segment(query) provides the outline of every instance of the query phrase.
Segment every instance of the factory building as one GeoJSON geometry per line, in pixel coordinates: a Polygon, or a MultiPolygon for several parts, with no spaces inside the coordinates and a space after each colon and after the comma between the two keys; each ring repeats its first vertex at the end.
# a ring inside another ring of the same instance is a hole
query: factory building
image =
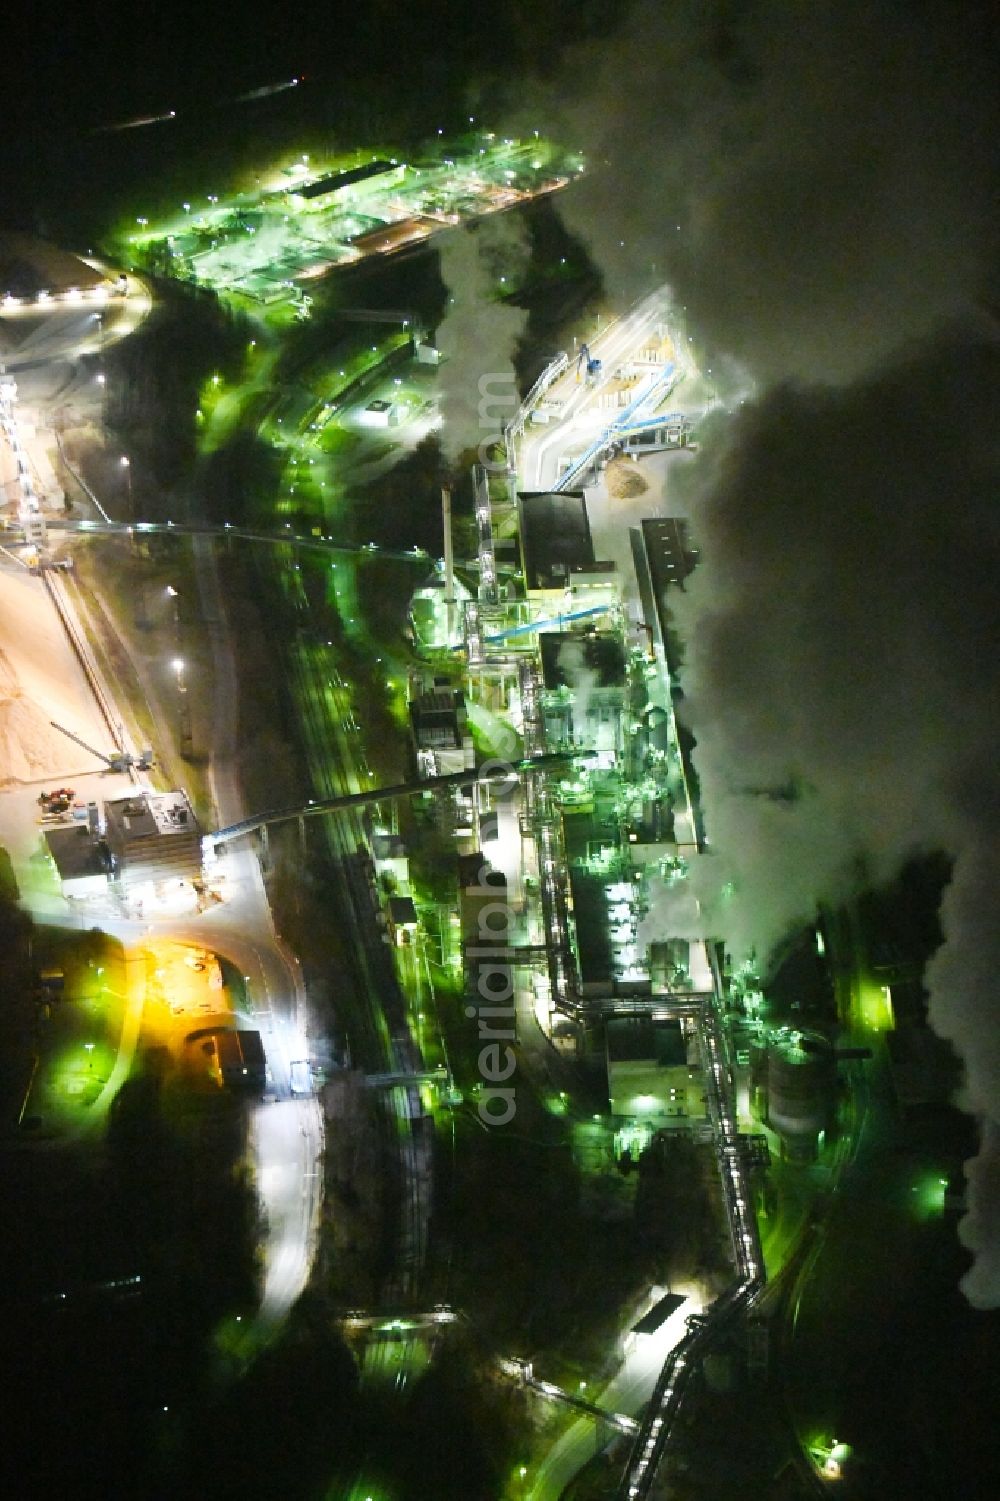
{"type": "Polygon", "coordinates": [[[45,830],[44,840],[59,877],[62,893],[66,898],[74,901],[104,896],[107,892],[110,863],[107,848],[86,823],[76,823],[69,827],[57,827],[45,830]]]}
{"type": "Polygon", "coordinates": [[[662,367],[675,358],[675,352],[673,342],[664,326],[660,325],[649,336],[637,355],[634,363],[662,367]]]}
{"type": "Polygon", "coordinates": [[[584,634],[561,632],[541,632],[539,636],[544,692],[542,698],[546,742],[553,750],[574,747],[605,752],[617,756],[621,749],[625,680],[625,659],[621,639],[616,633],[595,631],[584,634]]]}
{"type": "Polygon", "coordinates": [[[398,833],[377,831],[372,835],[371,846],[377,880],[381,889],[388,891],[409,890],[409,860],[405,842],[398,833]]]}
{"type": "MultiPolygon", "coordinates": [[[[373,159],[372,161],[357,167],[333,173],[298,186],[292,190],[292,196],[307,203],[313,208],[323,211],[343,203],[344,199],[337,197],[349,189],[358,189],[362,183],[382,189],[401,184],[405,177],[406,166],[387,159],[373,159]]],[[[357,194],[349,194],[348,198],[354,198],[357,194]]]]}
{"type": "Polygon", "coordinates": [[[419,925],[418,917],[414,901],[410,894],[392,894],[385,901],[385,910],[389,935],[397,945],[412,943],[419,925]]]}
{"type": "Polygon", "coordinates": [[[621,410],[627,407],[634,396],[636,391],[638,377],[634,374],[617,374],[605,382],[596,396],[595,403],[600,410],[607,411],[621,410]]]}
{"type": "Polygon", "coordinates": [[[466,602],[471,599],[470,591],[459,578],[452,576],[450,583],[446,575],[444,564],[440,562],[412,596],[409,611],[409,621],[417,653],[424,657],[435,652],[450,650],[455,644],[466,602]]]}
{"type": "Polygon", "coordinates": [[[601,606],[607,609],[622,602],[621,579],[615,564],[610,561],[596,561],[592,563],[575,565],[568,576],[567,593],[567,605],[571,613],[588,608],[596,609],[601,606]]]}
{"type": "Polygon", "coordinates": [[[351,237],[350,244],[363,255],[392,253],[426,240],[441,229],[440,223],[430,216],[414,215],[392,223],[382,224],[351,237]]]}
{"type": "Polygon", "coordinates": [[[687,1037],[681,1020],[634,1016],[609,1019],[605,1030],[609,1097],[613,1116],[634,1119],[656,1129],[687,1129],[706,1118],[703,1080],[694,1040],[687,1037]]]}
{"type": "Polygon", "coordinates": [[[638,536],[634,537],[633,548],[645,619],[663,648],[672,676],[676,679],[680,666],[678,645],[672,623],[671,598],[673,591],[684,588],[685,582],[697,565],[700,554],[691,539],[687,519],[682,517],[658,517],[643,519],[638,536]]]}
{"type": "Polygon", "coordinates": [[[464,692],[456,687],[446,678],[435,677],[431,682],[413,686],[415,690],[409,704],[409,717],[419,776],[426,777],[469,770],[474,766],[474,746],[468,726],[464,692]]]}
{"type": "Polygon", "coordinates": [[[0,296],[34,301],[42,293],[57,296],[74,293],[95,295],[106,287],[105,275],[72,253],[29,235],[5,230],[0,233],[0,296]]]}
{"type": "Polygon", "coordinates": [[[578,569],[590,569],[596,561],[586,505],[582,492],[525,492],[518,495],[519,534],[522,566],[529,598],[550,595],[553,605],[560,605],[570,585],[571,577],[578,569]]]}
{"type": "Polygon", "coordinates": [[[105,803],[105,841],[110,855],[113,877],[126,897],[134,897],[165,882],[193,882],[200,879],[202,866],[200,829],[186,794],[180,790],[160,793],[138,788],[128,796],[105,803]]]}

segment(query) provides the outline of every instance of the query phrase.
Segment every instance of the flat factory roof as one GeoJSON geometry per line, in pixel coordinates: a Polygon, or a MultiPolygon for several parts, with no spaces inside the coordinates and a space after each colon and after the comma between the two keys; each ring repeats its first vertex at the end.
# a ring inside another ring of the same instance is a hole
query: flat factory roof
{"type": "Polygon", "coordinates": [[[319,197],[355,183],[360,182],[387,172],[396,170],[396,166],[389,160],[377,159],[371,163],[324,177],[294,190],[297,196],[308,199],[319,197]]]}
{"type": "Polygon", "coordinates": [[[639,1335],[650,1335],[655,1333],[677,1309],[685,1303],[686,1297],[677,1294],[669,1293],[656,1302],[648,1312],[633,1326],[632,1333],[639,1335]]]}
{"type": "Polygon", "coordinates": [[[186,795],[181,789],[163,793],[141,791],[105,804],[105,813],[110,838],[123,843],[155,835],[163,836],[191,832],[197,834],[199,825],[186,795]]]}
{"type": "Polygon", "coordinates": [[[654,586],[659,597],[667,585],[681,586],[696,566],[699,558],[698,549],[691,543],[688,520],[682,517],[643,518],[641,525],[654,586]]]}
{"type": "Polygon", "coordinates": [[[107,874],[107,864],[104,853],[97,839],[85,823],[77,823],[71,827],[53,828],[45,831],[44,837],[62,881],[107,874]]]}
{"type": "Polygon", "coordinates": [[[595,556],[583,491],[562,492],[522,492],[518,497],[520,543],[526,582],[529,589],[557,588],[566,586],[572,568],[594,564],[595,556]]]}
{"type": "Polygon", "coordinates": [[[606,1024],[606,1038],[609,1063],[642,1062],[654,1062],[657,1066],[668,1067],[683,1065],[686,1060],[686,1049],[680,1021],[675,1019],[635,1016],[611,1018],[606,1024]]]}
{"type": "Polygon", "coordinates": [[[583,984],[611,986],[614,976],[613,958],[607,904],[604,888],[604,878],[575,865],[569,870],[580,977],[583,984]]]}
{"type": "Polygon", "coordinates": [[[356,250],[362,254],[390,252],[427,239],[443,226],[432,218],[416,215],[391,223],[387,223],[352,236],[350,242],[356,250]]]}

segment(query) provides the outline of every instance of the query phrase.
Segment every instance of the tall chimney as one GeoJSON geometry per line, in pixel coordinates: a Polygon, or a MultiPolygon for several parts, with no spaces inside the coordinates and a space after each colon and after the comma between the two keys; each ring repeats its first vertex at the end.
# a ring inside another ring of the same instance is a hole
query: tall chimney
{"type": "Polygon", "coordinates": [[[445,600],[447,630],[450,642],[453,630],[454,620],[455,591],[453,547],[451,516],[451,489],[445,485],[442,489],[442,516],[444,548],[445,600]]]}

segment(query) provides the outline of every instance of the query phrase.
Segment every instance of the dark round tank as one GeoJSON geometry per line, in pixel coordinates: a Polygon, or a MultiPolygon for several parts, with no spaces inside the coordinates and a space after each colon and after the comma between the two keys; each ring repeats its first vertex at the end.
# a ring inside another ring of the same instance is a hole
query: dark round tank
{"type": "Polygon", "coordinates": [[[768,1048],[768,1124],[783,1138],[791,1155],[813,1155],[818,1134],[827,1128],[831,1117],[835,1078],[835,1059],[830,1045],[821,1034],[795,1031],[773,1038],[768,1048]]]}

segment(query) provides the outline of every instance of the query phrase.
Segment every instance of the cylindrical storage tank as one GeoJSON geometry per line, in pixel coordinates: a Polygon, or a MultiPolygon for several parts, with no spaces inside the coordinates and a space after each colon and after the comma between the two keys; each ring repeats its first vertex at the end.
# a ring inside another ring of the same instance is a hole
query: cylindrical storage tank
{"type": "Polygon", "coordinates": [[[759,1119],[765,1119],[767,1115],[768,1063],[768,1048],[763,1042],[753,1042],[749,1049],[749,1095],[751,1112],[759,1119]]]}
{"type": "Polygon", "coordinates": [[[724,1394],[733,1392],[737,1386],[737,1370],[733,1354],[727,1351],[714,1351],[705,1355],[702,1364],[703,1375],[710,1392],[724,1394]]]}
{"type": "Polygon", "coordinates": [[[781,1136],[790,1157],[809,1159],[815,1155],[817,1137],[829,1124],[834,1094],[835,1060],[829,1044],[821,1034],[797,1032],[773,1041],[768,1050],[768,1125],[781,1136]]]}

